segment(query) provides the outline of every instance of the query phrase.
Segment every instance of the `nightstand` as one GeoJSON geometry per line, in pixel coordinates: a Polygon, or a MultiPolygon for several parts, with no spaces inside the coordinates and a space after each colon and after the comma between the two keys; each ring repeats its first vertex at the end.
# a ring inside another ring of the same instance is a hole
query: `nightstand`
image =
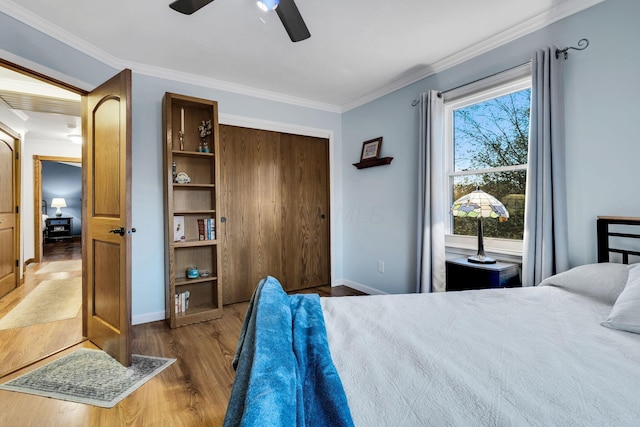
{"type": "Polygon", "coordinates": [[[481,264],[469,262],[466,258],[446,260],[446,291],[452,291],[512,287],[517,287],[521,286],[519,269],[519,265],[514,263],[498,262],[491,264],[481,264]]]}
{"type": "Polygon", "coordinates": [[[46,232],[46,237],[48,241],[56,241],[62,239],[67,239],[72,238],[72,217],[56,217],[54,218],[48,218],[45,220],[46,232]]]}

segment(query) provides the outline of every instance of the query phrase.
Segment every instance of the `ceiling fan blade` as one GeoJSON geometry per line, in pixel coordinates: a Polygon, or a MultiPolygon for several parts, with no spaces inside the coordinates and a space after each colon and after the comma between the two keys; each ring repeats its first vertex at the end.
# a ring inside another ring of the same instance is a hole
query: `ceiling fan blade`
{"type": "Polygon", "coordinates": [[[304,40],[310,37],[310,33],[294,1],[295,0],[281,0],[276,10],[276,11],[288,34],[292,42],[296,42],[304,40]]]}
{"type": "Polygon", "coordinates": [[[176,0],[168,6],[178,12],[188,15],[190,15],[213,1],[214,0],[176,0]]]}

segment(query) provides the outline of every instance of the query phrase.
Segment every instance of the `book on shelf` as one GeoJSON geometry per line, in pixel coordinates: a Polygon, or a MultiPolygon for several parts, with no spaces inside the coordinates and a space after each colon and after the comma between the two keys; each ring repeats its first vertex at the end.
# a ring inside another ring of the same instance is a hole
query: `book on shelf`
{"type": "Polygon", "coordinates": [[[189,306],[189,301],[190,291],[185,291],[180,293],[175,294],[175,310],[176,314],[183,314],[188,310],[189,306]]]}
{"type": "Polygon", "coordinates": [[[206,240],[205,229],[205,224],[204,219],[199,219],[197,220],[198,228],[198,239],[201,240],[206,240]]]}
{"type": "Polygon", "coordinates": [[[198,226],[198,240],[215,240],[215,218],[204,218],[197,220],[198,226]]]}
{"type": "Polygon", "coordinates": [[[208,218],[207,221],[207,230],[208,240],[215,240],[215,219],[213,218],[208,218]]]}

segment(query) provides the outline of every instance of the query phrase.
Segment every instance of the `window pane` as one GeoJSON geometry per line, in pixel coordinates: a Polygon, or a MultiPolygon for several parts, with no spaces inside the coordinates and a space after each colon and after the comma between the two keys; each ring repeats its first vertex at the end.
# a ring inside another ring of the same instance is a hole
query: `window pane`
{"type": "MultiPolygon", "coordinates": [[[[483,236],[488,237],[522,240],[524,227],[525,187],[526,180],[526,170],[471,175],[454,177],[453,201],[477,189],[477,187],[501,201],[509,213],[509,221],[502,222],[489,218],[483,219],[483,236]]],[[[477,236],[477,221],[466,217],[453,217],[453,234],[477,236]]]]}
{"type": "Polygon", "coordinates": [[[530,102],[531,89],[523,90],[453,110],[453,127],[454,171],[484,169],[505,166],[527,164],[530,102]]]}

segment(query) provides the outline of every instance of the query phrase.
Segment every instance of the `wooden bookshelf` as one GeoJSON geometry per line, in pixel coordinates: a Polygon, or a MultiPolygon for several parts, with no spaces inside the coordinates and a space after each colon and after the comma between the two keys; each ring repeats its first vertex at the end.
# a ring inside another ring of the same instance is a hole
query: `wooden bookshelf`
{"type": "Polygon", "coordinates": [[[219,224],[218,195],[219,170],[218,113],[217,102],[167,92],[163,99],[165,222],[166,235],[165,253],[166,317],[171,328],[177,327],[222,317],[222,285],[219,280],[220,262],[219,239],[215,237],[201,240],[197,220],[212,219],[214,227],[219,224]],[[196,266],[199,272],[207,271],[209,275],[205,277],[187,278],[187,270],[196,266]],[[210,120],[211,134],[202,139],[198,127],[210,120]],[[176,175],[182,172],[188,175],[190,182],[177,182],[176,175]],[[180,230],[175,229],[176,219],[180,219],[180,230]],[[182,295],[189,294],[188,305],[182,295]],[[176,294],[180,301],[176,304],[176,294]],[[206,141],[206,152],[203,145],[206,141]]]}

